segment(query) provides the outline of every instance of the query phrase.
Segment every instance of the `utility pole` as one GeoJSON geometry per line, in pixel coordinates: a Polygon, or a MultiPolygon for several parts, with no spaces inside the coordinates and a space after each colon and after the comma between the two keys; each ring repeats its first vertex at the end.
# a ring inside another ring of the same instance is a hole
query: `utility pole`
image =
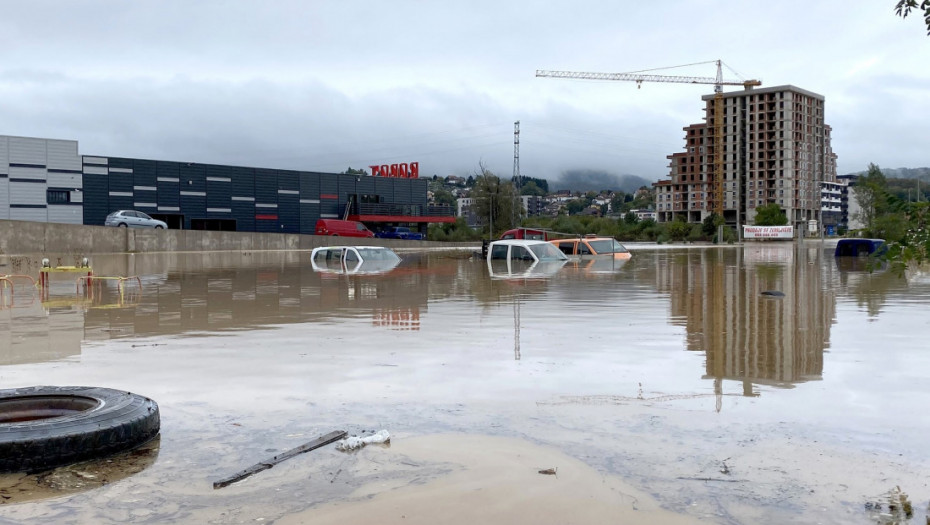
{"type": "MultiPolygon", "coordinates": [[[[516,196],[522,204],[522,198],[520,194],[521,181],[520,178],[519,149],[520,121],[514,121],[514,152],[513,175],[514,185],[516,196]]],[[[512,224],[516,225],[516,207],[516,203],[513,203],[512,210],[512,224]]]]}

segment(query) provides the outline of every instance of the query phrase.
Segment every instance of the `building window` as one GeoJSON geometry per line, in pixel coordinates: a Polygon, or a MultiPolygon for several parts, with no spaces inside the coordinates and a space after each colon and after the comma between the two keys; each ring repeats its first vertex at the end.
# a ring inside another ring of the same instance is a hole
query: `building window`
{"type": "Polygon", "coordinates": [[[57,190],[47,189],[47,204],[66,204],[70,203],[70,192],[67,190],[57,190]]]}

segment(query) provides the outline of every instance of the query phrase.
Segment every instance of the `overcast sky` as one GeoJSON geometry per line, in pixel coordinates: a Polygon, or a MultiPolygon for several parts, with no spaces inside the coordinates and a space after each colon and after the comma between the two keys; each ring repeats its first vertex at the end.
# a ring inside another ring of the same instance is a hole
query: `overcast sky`
{"type": "MultiPolygon", "coordinates": [[[[147,0],[0,0],[0,134],[79,140],[79,153],[336,172],[376,164],[419,161],[421,175],[473,175],[481,163],[500,176],[513,174],[513,121],[521,121],[520,166],[523,175],[555,179],[566,169],[585,169],[637,175],[653,180],[668,177],[667,156],[684,148],[682,127],[703,120],[701,95],[712,93],[712,86],[564,80],[534,77],[536,69],[625,72],[721,59],[736,72],[724,71],[727,79],[760,79],[764,86],[791,84],[826,96],[826,123],[832,126],[839,174],[864,170],[871,161],[885,168],[930,166],[930,39],[919,13],[904,20],[894,15],[895,0],[667,1],[495,1],[147,0]]],[[[671,75],[715,76],[714,64],[656,72],[671,75]]]]}

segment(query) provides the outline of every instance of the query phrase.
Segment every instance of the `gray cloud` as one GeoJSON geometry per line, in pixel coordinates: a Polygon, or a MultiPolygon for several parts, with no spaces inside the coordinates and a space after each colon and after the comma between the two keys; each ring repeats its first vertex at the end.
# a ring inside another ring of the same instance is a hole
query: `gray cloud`
{"type": "MultiPolygon", "coordinates": [[[[703,120],[701,95],[711,92],[711,86],[568,81],[534,78],[535,69],[624,71],[723,58],[749,77],[761,77],[765,85],[792,84],[824,95],[841,173],[864,169],[870,161],[889,166],[927,166],[925,137],[930,136],[930,75],[930,42],[920,24],[898,19],[887,6],[860,6],[853,11],[842,1],[747,4],[735,12],[721,5],[672,2],[661,11],[648,5],[588,1],[537,3],[307,2],[292,0],[260,4],[236,0],[111,2],[96,0],[78,3],[41,1],[4,3],[0,42],[0,134],[79,139],[82,153],[332,171],[378,163],[419,161],[423,174],[472,174],[480,163],[507,177],[513,170],[513,121],[521,120],[520,167],[524,175],[554,179],[569,169],[634,174],[654,180],[667,176],[667,155],[683,149],[683,127],[703,120]],[[694,29],[717,24],[724,9],[730,30],[708,33],[694,29]]],[[[703,65],[665,73],[713,76],[713,66],[703,65]]]]}

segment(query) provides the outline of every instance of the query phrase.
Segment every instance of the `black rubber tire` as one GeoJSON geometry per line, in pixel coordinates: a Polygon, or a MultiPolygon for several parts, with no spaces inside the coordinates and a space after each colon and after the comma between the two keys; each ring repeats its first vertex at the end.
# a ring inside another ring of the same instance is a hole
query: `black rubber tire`
{"type": "Polygon", "coordinates": [[[125,223],[119,223],[117,227],[126,228],[129,226],[125,223]]]}
{"type": "Polygon", "coordinates": [[[158,435],[160,427],[160,417],[157,403],[149,398],[128,392],[96,387],[71,387],[37,386],[14,389],[0,390],[0,472],[35,472],[103,456],[130,449],[146,442],[158,435]],[[64,406],[73,404],[77,410],[63,409],[57,411],[63,415],[55,415],[55,408],[50,411],[54,417],[40,415],[24,420],[16,410],[17,405],[29,406],[46,404],[64,406]]]}
{"type": "Polygon", "coordinates": [[[162,226],[158,225],[157,225],[153,228],[156,229],[163,229],[162,226]]]}

